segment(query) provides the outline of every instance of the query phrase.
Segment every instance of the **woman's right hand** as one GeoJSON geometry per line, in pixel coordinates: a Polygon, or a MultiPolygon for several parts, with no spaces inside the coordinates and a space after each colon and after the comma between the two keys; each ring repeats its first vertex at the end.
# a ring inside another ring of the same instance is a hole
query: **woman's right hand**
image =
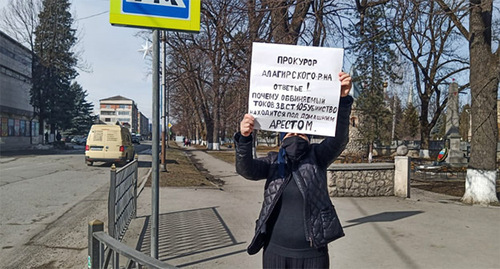
{"type": "Polygon", "coordinates": [[[254,128],[254,118],[253,116],[249,114],[245,114],[244,118],[243,119],[240,124],[240,131],[242,135],[246,137],[250,135],[252,132],[254,128]]]}

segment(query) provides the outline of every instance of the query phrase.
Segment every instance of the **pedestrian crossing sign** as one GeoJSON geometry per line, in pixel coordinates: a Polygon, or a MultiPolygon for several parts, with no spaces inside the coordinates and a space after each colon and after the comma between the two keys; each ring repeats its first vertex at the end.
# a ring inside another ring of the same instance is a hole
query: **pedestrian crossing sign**
{"type": "Polygon", "coordinates": [[[114,25],[162,29],[185,31],[199,32],[200,28],[200,10],[201,0],[110,0],[110,23],[114,25]]]}

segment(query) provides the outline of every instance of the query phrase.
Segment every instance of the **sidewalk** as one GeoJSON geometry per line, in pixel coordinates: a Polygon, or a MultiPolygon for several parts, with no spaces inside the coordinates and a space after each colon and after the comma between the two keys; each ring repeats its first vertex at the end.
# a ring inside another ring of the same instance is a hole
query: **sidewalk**
{"type": "MultiPolygon", "coordinates": [[[[407,199],[392,197],[352,198],[332,198],[342,222],[346,236],[330,244],[331,268],[473,268],[482,269],[497,268],[500,264],[500,208],[462,205],[453,197],[412,189],[411,198],[407,199]]],[[[210,174],[225,181],[224,189],[212,188],[160,188],[159,244],[159,260],[184,268],[261,268],[261,252],[253,256],[246,254],[246,248],[253,236],[254,225],[260,209],[263,191],[264,181],[255,182],[246,180],[236,174],[233,165],[221,161],[202,151],[192,150],[193,156],[200,161],[210,174]]],[[[126,235],[128,244],[139,245],[142,251],[149,254],[150,235],[147,227],[151,213],[151,188],[144,188],[139,197],[137,218],[132,221],[126,235]]]]}

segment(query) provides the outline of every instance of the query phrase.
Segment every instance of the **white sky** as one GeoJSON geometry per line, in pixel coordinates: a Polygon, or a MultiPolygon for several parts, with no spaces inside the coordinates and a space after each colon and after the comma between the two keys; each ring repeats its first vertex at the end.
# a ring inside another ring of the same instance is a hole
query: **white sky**
{"type": "MultiPolygon", "coordinates": [[[[138,109],[152,121],[152,87],[151,76],[146,75],[150,69],[148,61],[143,59],[143,54],[137,51],[146,43],[144,39],[133,36],[140,30],[132,28],[112,26],[109,22],[109,12],[86,19],[78,20],[78,19],[109,11],[110,0],[71,0],[73,17],[77,22],[78,35],[80,39],[77,50],[83,50],[82,58],[91,66],[91,74],[79,71],[80,75],[76,80],[88,93],[87,100],[93,103],[95,112],[98,113],[99,100],[117,95],[120,95],[133,100],[137,103],[138,109]]],[[[5,8],[10,0],[0,0],[0,9],[5,8]]]]}

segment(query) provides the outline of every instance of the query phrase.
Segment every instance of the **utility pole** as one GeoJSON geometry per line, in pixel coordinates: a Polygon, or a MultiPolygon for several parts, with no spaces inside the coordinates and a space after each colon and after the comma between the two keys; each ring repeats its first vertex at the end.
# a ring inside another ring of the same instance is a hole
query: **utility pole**
{"type": "Polygon", "coordinates": [[[159,30],[155,29],[153,32],[153,48],[152,55],[153,61],[152,72],[153,104],[153,113],[152,136],[152,190],[152,202],[151,225],[151,257],[158,259],[158,250],[159,218],[159,136],[159,90],[160,86],[159,81],[159,30]]]}

